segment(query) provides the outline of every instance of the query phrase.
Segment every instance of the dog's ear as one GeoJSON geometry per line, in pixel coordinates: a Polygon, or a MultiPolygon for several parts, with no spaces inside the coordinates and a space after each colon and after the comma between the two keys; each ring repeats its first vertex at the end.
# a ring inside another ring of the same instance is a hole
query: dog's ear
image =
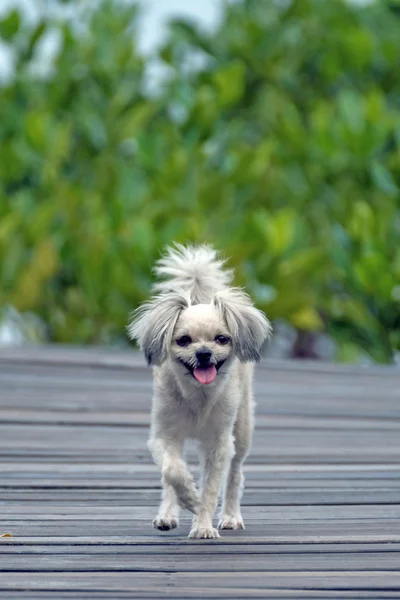
{"type": "Polygon", "coordinates": [[[168,349],[170,345],[174,328],[180,313],[182,309],[188,307],[188,300],[187,295],[183,292],[173,291],[155,296],[149,301],[142,304],[137,310],[133,312],[128,328],[128,335],[132,340],[136,340],[143,351],[149,365],[159,365],[163,363],[167,357],[168,349]]]}
{"type": "Polygon", "coordinates": [[[213,300],[214,304],[219,310],[222,317],[225,321],[232,336],[235,351],[237,356],[241,362],[256,362],[260,360],[260,351],[262,346],[271,333],[272,329],[270,323],[264,314],[254,306],[249,296],[238,288],[232,288],[221,291],[215,295],[213,300]]]}

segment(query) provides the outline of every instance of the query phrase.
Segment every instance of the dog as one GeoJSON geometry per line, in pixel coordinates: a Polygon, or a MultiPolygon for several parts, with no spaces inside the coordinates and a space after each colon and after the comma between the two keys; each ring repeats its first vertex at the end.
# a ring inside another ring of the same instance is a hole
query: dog
{"type": "Polygon", "coordinates": [[[154,459],[162,474],[162,502],[152,526],[160,530],[169,530],[178,526],[180,507],[186,508],[194,514],[189,538],[218,538],[219,534],[212,521],[222,486],[223,500],[217,529],[244,529],[240,506],[244,480],[242,470],[251,442],[253,426],[253,402],[252,389],[253,363],[259,361],[261,348],[271,332],[271,326],[265,315],[255,307],[247,294],[238,288],[230,287],[234,272],[224,268],[225,262],[212,247],[205,245],[184,247],[178,244],[169,248],[154,269],[160,280],[154,287],[155,295],[134,312],[128,327],[129,336],[136,341],[144,352],[148,364],[154,366],[154,389],[151,427],[148,445],[154,459]],[[198,440],[201,471],[199,491],[184,459],[184,444],[187,439],[198,440]]]}

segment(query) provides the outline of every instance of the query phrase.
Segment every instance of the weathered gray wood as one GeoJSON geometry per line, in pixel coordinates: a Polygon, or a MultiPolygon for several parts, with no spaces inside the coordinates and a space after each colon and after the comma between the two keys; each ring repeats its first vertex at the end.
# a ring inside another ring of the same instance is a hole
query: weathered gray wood
{"type": "MultiPolygon", "coordinates": [[[[164,549],[179,547],[183,553],[186,546],[190,546],[190,550],[203,548],[206,553],[211,550],[215,552],[226,546],[232,547],[271,546],[281,545],[287,547],[298,547],[317,546],[321,552],[329,545],[335,545],[344,549],[352,545],[360,545],[367,550],[375,544],[380,544],[388,548],[400,543],[400,534],[382,532],[372,533],[363,529],[360,534],[352,534],[348,531],[336,535],[331,532],[320,536],[317,531],[310,535],[298,535],[294,534],[284,535],[279,530],[278,535],[262,534],[251,527],[245,532],[228,532],[216,541],[203,543],[175,533],[155,532],[148,536],[139,534],[115,535],[84,535],[64,536],[17,536],[9,539],[0,546],[6,554],[14,548],[27,548],[34,547],[38,549],[45,546],[58,547],[72,546],[77,547],[87,546],[100,548],[105,547],[109,551],[122,546],[129,546],[133,545],[138,548],[142,545],[150,547],[157,547],[161,544],[164,549]]],[[[188,520],[184,525],[190,525],[188,520]]]]}
{"type": "MultiPolygon", "coordinates": [[[[40,410],[0,408],[0,424],[27,425],[37,424],[42,425],[76,425],[137,427],[142,426],[147,428],[150,424],[150,412],[139,411],[132,409],[128,411],[100,411],[92,410],[85,412],[75,412],[64,410],[58,410],[53,408],[40,410]]],[[[347,418],[305,416],[301,415],[289,415],[257,414],[257,428],[313,430],[343,430],[394,431],[400,433],[400,419],[393,418],[389,419],[379,418],[372,419],[367,417],[358,416],[357,419],[347,418]]]]}
{"type": "MultiPolygon", "coordinates": [[[[47,346],[29,347],[12,347],[0,348],[0,364],[16,366],[21,365],[51,365],[72,366],[76,368],[94,367],[103,369],[110,368],[116,371],[130,370],[134,367],[146,368],[144,357],[139,353],[122,351],[115,349],[111,350],[103,347],[86,347],[58,344],[56,351],[54,345],[47,346]]],[[[291,361],[271,359],[263,361],[259,364],[259,371],[265,370],[269,372],[284,374],[288,371],[304,373],[319,374],[338,376],[357,376],[361,374],[366,377],[377,376],[384,378],[393,372],[393,368],[376,365],[368,365],[368,367],[355,367],[343,364],[340,365],[313,361],[291,361]]]]}
{"type": "MultiPolygon", "coordinates": [[[[158,506],[160,497],[160,489],[156,488],[144,489],[133,488],[129,489],[111,488],[85,487],[81,489],[75,489],[65,488],[55,489],[51,486],[46,489],[17,488],[11,486],[8,488],[0,487],[0,496],[2,501],[25,502],[34,502],[46,505],[56,502],[61,506],[73,503],[89,503],[93,506],[100,504],[118,504],[118,506],[141,506],[145,503],[149,506],[158,506]]],[[[399,503],[400,489],[392,490],[385,488],[379,490],[352,490],[324,491],[312,490],[304,492],[299,490],[279,491],[271,491],[261,488],[254,490],[247,488],[242,501],[242,506],[258,506],[262,504],[266,506],[308,506],[337,504],[354,505],[365,505],[376,504],[391,505],[399,503]]]]}
{"type": "MultiPolygon", "coordinates": [[[[335,541],[340,540],[346,541],[371,540],[389,540],[400,541],[400,523],[398,519],[368,520],[340,520],[331,519],[327,521],[289,521],[281,520],[257,523],[247,521],[245,532],[223,532],[222,536],[230,541],[239,539],[244,542],[255,541],[270,541],[275,540],[292,542],[296,541],[323,540],[335,541]]],[[[131,541],[138,536],[153,540],[164,540],[167,544],[172,540],[184,543],[190,530],[190,518],[183,518],[178,529],[171,532],[158,532],[153,529],[150,521],[145,519],[117,520],[99,518],[98,520],[72,519],[58,521],[54,519],[48,520],[44,507],[42,520],[16,519],[1,519],[2,530],[13,534],[15,539],[37,537],[62,539],[72,537],[96,540],[100,541],[106,537],[124,536],[131,541]]],[[[154,509],[153,517],[157,513],[154,509]]]]}
{"type": "MultiPolygon", "coordinates": [[[[253,599],[258,598],[296,600],[307,598],[314,600],[328,600],[333,598],[343,600],[359,599],[368,600],[395,600],[400,598],[400,592],[383,590],[377,591],[321,590],[306,590],[294,589],[290,590],[278,589],[245,589],[219,588],[216,594],[212,589],[200,590],[189,588],[178,590],[167,587],[163,590],[149,587],[145,590],[125,592],[113,589],[112,600],[140,599],[149,598],[154,599],[168,598],[169,600],[194,599],[194,600],[224,598],[231,600],[253,599]]],[[[41,600],[49,599],[54,600],[54,591],[48,591],[44,590],[37,592],[31,590],[16,592],[0,592],[0,598],[8,600],[18,599],[41,600]]],[[[83,592],[74,590],[70,593],[63,589],[61,598],[72,598],[76,600],[110,600],[110,592],[84,590],[83,592]]]]}
{"type": "MultiPolygon", "coordinates": [[[[261,520],[265,522],[282,520],[289,521],[304,521],[355,520],[375,520],[400,519],[400,503],[396,504],[382,504],[357,506],[356,515],[354,506],[334,504],[327,506],[244,506],[242,513],[245,520],[258,522],[261,520]]],[[[47,509],[45,515],[47,520],[55,520],[59,521],[73,519],[96,520],[101,519],[114,521],[131,519],[140,520],[153,518],[154,507],[142,506],[130,507],[124,506],[96,505],[94,513],[93,506],[89,503],[84,503],[79,505],[71,504],[64,506],[48,503],[45,507],[40,503],[12,503],[0,501],[0,513],[3,518],[38,520],[43,519],[43,509],[47,509]]]]}
{"type": "MultiPolygon", "coordinates": [[[[146,427],[105,427],[94,426],[18,425],[0,425],[0,456],[2,461],[6,457],[44,457],[50,454],[54,457],[65,457],[86,462],[90,456],[92,460],[138,461],[150,463],[151,457],[146,445],[148,432],[146,427]]],[[[349,435],[346,431],[292,430],[278,430],[271,428],[267,436],[261,428],[255,431],[253,449],[248,463],[270,463],[283,462],[307,464],[314,463],[322,464],[341,463],[372,463],[400,464],[400,431],[385,431],[383,436],[379,430],[369,431],[355,430],[349,435]]],[[[189,456],[194,459],[197,453],[189,450],[189,456]]]]}
{"type": "MultiPolygon", "coordinates": [[[[282,482],[303,481],[313,485],[315,481],[322,481],[324,486],[331,482],[341,481],[354,482],[356,486],[363,482],[382,480],[394,480],[400,482],[400,465],[390,465],[382,463],[373,464],[363,463],[322,465],[318,464],[299,465],[287,463],[281,465],[261,464],[253,464],[249,462],[244,466],[247,479],[251,478],[254,485],[258,480],[275,482],[278,487],[282,482]]],[[[57,461],[51,462],[50,458],[46,461],[35,462],[30,460],[28,465],[24,462],[0,461],[0,476],[5,477],[19,474],[34,477],[39,476],[63,478],[77,478],[81,477],[86,481],[92,474],[94,478],[102,477],[108,478],[133,477],[138,478],[143,477],[145,481],[149,478],[157,477],[159,481],[159,472],[154,464],[142,464],[129,462],[118,464],[109,462],[83,463],[71,463],[65,464],[57,461]]],[[[196,465],[192,465],[193,471],[197,469],[196,465]]]]}
{"type": "Polygon", "coordinates": [[[0,591],[13,590],[76,590],[81,591],[85,590],[124,591],[144,592],[149,589],[165,591],[166,586],[176,589],[184,590],[189,598],[193,589],[202,593],[206,590],[213,590],[214,597],[218,597],[218,590],[232,591],[239,598],[242,589],[261,590],[266,589],[325,590],[346,591],[350,589],[357,591],[371,590],[388,591],[400,589],[400,571],[358,571],[348,572],[326,571],[322,572],[306,571],[302,573],[282,570],[278,572],[224,572],[218,573],[204,572],[199,578],[190,573],[177,572],[173,573],[134,573],[124,572],[123,574],[106,572],[94,573],[82,573],[65,571],[61,574],[45,573],[27,573],[21,572],[13,579],[5,575],[0,582],[0,591]]]}
{"type": "Polygon", "coordinates": [[[167,547],[169,556],[201,556],[205,557],[236,554],[242,554],[245,548],[246,557],[254,555],[259,556],[267,556],[272,555],[281,556],[298,554],[311,555],[329,555],[333,554],[343,556],[351,554],[359,555],[364,554],[372,555],[374,553],[380,556],[391,554],[400,555],[400,542],[389,541],[377,543],[365,541],[356,543],[343,541],[339,543],[331,543],[322,541],[290,543],[279,542],[273,543],[258,542],[247,535],[246,540],[238,539],[221,538],[218,542],[211,544],[204,544],[188,539],[182,540],[173,538],[169,541],[156,539],[152,540],[136,537],[128,540],[124,538],[113,538],[109,540],[92,540],[92,543],[82,542],[74,538],[64,541],[60,539],[51,540],[47,538],[37,538],[20,540],[10,539],[7,544],[0,544],[0,555],[7,555],[35,556],[40,555],[100,555],[115,556],[120,555],[129,556],[160,555],[165,556],[167,547]]]}
{"type": "MultiPolygon", "coordinates": [[[[290,598],[400,598],[400,369],[382,367],[360,368],[312,363],[263,362],[257,370],[255,386],[257,413],[253,449],[246,466],[246,489],[243,501],[246,531],[223,532],[220,541],[189,541],[190,515],[184,510],[179,528],[171,532],[157,532],[150,526],[160,496],[160,478],[146,447],[151,399],[151,370],[146,368],[141,355],[99,349],[43,348],[35,349],[0,349],[0,533],[10,531],[14,537],[0,539],[0,598],[55,598],[59,592],[66,598],[290,598]]],[[[198,474],[194,446],[187,451],[194,473],[198,474]]]]}
{"type": "Polygon", "coordinates": [[[285,569],[293,573],[308,571],[316,572],[329,570],[342,572],[363,571],[367,573],[371,571],[391,571],[400,570],[400,552],[378,552],[324,553],[306,551],[299,553],[282,552],[263,554],[249,553],[247,549],[245,555],[236,553],[219,554],[217,560],[212,560],[213,551],[203,555],[186,553],[179,556],[164,552],[153,552],[151,556],[134,554],[102,555],[77,552],[51,555],[21,553],[10,555],[1,554],[0,572],[30,572],[34,573],[47,572],[107,572],[111,571],[124,572],[174,573],[179,572],[203,573],[238,572],[246,573],[259,572],[268,573],[281,570],[283,562],[285,569]]]}

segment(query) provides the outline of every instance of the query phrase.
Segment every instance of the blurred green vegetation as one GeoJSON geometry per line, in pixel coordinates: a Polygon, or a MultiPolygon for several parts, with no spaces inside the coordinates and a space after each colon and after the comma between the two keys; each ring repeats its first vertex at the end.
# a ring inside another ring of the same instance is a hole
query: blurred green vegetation
{"type": "Polygon", "coordinates": [[[49,325],[53,341],[103,343],[124,335],[128,312],[149,295],[152,265],[165,245],[173,241],[210,242],[227,254],[237,271],[237,284],[245,285],[257,304],[273,319],[283,318],[302,331],[326,331],[339,342],[339,360],[353,360],[364,354],[380,362],[391,362],[400,345],[400,4],[381,1],[365,5],[309,0],[276,3],[268,0],[245,0],[227,4],[217,34],[204,33],[189,22],[175,21],[158,56],[166,67],[166,76],[151,95],[145,93],[149,60],[139,55],[135,45],[136,9],[110,0],[80,18],[78,23],[47,18],[33,28],[25,25],[17,11],[5,16],[0,24],[0,37],[12,45],[16,59],[16,77],[0,89],[0,305],[38,313],[49,325]],[[39,75],[31,66],[48,31],[58,31],[61,45],[50,76],[39,75]]]}

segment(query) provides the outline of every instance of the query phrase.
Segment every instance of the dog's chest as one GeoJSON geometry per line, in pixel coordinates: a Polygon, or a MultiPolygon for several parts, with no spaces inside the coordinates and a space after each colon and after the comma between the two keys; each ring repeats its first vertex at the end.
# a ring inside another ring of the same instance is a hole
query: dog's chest
{"type": "Polygon", "coordinates": [[[217,409],[216,403],[213,397],[209,398],[200,393],[196,397],[192,397],[189,399],[184,399],[180,404],[180,409],[182,413],[183,422],[182,425],[185,426],[190,437],[197,437],[209,425],[210,421],[217,409]]]}
{"type": "Polygon", "coordinates": [[[187,437],[199,440],[205,440],[211,435],[215,434],[216,430],[221,430],[226,428],[232,426],[237,412],[238,399],[234,398],[228,398],[224,395],[219,393],[207,396],[200,392],[197,397],[192,397],[189,402],[184,400],[181,406],[182,410],[182,428],[185,428],[187,437]]]}
{"type": "Polygon", "coordinates": [[[228,385],[213,387],[206,390],[201,387],[193,390],[193,386],[181,387],[177,385],[174,379],[167,379],[155,378],[154,412],[153,416],[157,427],[169,432],[169,435],[180,438],[190,438],[200,440],[204,440],[212,436],[219,435],[219,432],[231,428],[235,420],[240,400],[240,387],[236,381],[229,381],[228,385]]]}

